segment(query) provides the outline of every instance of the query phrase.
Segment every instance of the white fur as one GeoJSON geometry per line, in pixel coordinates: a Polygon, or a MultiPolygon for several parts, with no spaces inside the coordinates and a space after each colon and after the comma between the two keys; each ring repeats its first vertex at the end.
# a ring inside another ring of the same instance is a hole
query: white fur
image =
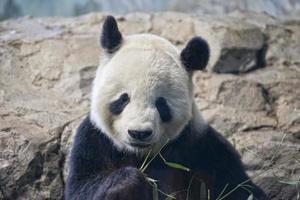
{"type": "MultiPolygon", "coordinates": [[[[139,150],[127,144],[132,140],[128,134],[128,129],[140,130],[153,129],[153,136],[150,141],[154,150],[159,148],[168,139],[175,139],[195,114],[199,117],[199,111],[195,111],[195,107],[193,97],[193,88],[191,78],[180,62],[178,49],[168,41],[158,36],[147,34],[141,34],[139,35],[133,35],[125,38],[119,50],[112,55],[104,55],[99,66],[93,85],[91,104],[91,121],[108,136],[119,149],[132,151],[142,153],[149,149],[139,150]],[[164,97],[171,109],[172,119],[169,123],[162,123],[158,112],[155,106],[155,100],[159,97],[164,97]],[[130,101],[121,114],[117,116],[111,114],[107,106],[119,97],[122,93],[129,93],[130,101]]],[[[195,127],[199,130],[200,124],[195,127]]]]}

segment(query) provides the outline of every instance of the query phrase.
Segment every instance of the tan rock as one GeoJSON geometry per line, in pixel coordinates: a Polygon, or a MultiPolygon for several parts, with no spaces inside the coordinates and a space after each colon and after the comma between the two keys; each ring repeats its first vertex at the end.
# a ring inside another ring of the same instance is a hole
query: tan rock
{"type": "Polygon", "coordinates": [[[258,27],[254,25],[233,17],[199,17],[194,23],[195,33],[200,36],[201,36],[207,40],[211,48],[211,55],[208,67],[210,71],[221,73],[241,73],[249,71],[256,68],[263,67],[260,56],[263,52],[264,44],[264,36],[258,27]]]}
{"type": "Polygon", "coordinates": [[[176,44],[183,44],[189,40],[195,33],[194,34],[193,18],[187,14],[170,12],[165,12],[167,13],[159,13],[153,14],[152,21],[152,27],[151,32],[155,34],[160,35],[166,38],[176,44]]]}
{"type": "Polygon", "coordinates": [[[266,60],[270,65],[283,64],[288,66],[291,65],[296,65],[299,69],[300,65],[300,60],[299,56],[300,52],[300,32],[299,21],[293,20],[287,20],[284,22],[273,25],[268,25],[265,30],[267,36],[268,42],[268,49],[266,55],[266,60]]]}

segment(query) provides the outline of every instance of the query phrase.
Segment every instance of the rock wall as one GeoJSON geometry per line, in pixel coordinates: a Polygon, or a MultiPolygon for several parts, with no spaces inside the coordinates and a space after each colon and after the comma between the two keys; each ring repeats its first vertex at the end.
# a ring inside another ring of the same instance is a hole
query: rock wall
{"type": "MultiPolygon", "coordinates": [[[[296,199],[299,192],[296,187],[299,182],[300,168],[300,20],[274,18],[264,14],[244,13],[237,13],[220,18],[211,16],[198,17],[179,13],[159,13],[153,14],[137,13],[117,17],[121,29],[125,34],[140,33],[153,33],[168,38],[181,49],[187,40],[196,35],[200,35],[207,39],[212,49],[210,62],[206,72],[196,73],[194,77],[196,88],[195,95],[198,105],[204,116],[214,127],[228,137],[240,152],[250,175],[260,184],[273,199],[296,199]]],[[[82,119],[88,113],[90,86],[96,71],[100,52],[98,38],[101,24],[104,18],[102,12],[79,17],[67,18],[25,18],[2,22],[0,26],[0,199],[62,199],[65,180],[68,171],[67,162],[69,147],[76,129],[82,119]]]]}

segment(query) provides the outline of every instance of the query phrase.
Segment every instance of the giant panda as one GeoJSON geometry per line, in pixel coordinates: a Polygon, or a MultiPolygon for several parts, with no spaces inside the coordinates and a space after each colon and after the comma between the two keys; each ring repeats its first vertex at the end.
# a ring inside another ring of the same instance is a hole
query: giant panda
{"type": "Polygon", "coordinates": [[[175,198],[179,200],[218,199],[234,200],[258,199],[268,199],[264,192],[250,180],[244,169],[238,153],[226,139],[203,120],[193,98],[193,90],[192,75],[195,70],[202,70],[206,67],[209,57],[209,47],[205,40],[199,37],[192,38],[181,52],[167,40],[159,36],[148,34],[138,34],[125,37],[119,31],[116,20],[111,16],[107,16],[103,25],[100,41],[104,51],[92,85],[91,106],[90,111],[77,130],[70,155],[70,168],[65,190],[65,200],[81,200],[85,199],[100,200],[145,200],[175,198]],[[147,158],[152,158],[143,172],[139,169],[147,158]],[[166,162],[173,163],[170,167],[166,162]],[[149,180],[156,180],[155,184],[149,180]]]}

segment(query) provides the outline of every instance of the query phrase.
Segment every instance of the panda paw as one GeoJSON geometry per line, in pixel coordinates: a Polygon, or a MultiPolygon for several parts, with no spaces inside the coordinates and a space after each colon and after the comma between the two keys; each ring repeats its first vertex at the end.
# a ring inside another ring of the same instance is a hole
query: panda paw
{"type": "Polygon", "coordinates": [[[104,182],[98,189],[93,199],[96,200],[139,200],[143,197],[143,200],[152,200],[152,190],[150,185],[147,181],[145,176],[136,168],[130,167],[126,167],[118,170],[114,172],[109,176],[108,176],[104,182]]]}

